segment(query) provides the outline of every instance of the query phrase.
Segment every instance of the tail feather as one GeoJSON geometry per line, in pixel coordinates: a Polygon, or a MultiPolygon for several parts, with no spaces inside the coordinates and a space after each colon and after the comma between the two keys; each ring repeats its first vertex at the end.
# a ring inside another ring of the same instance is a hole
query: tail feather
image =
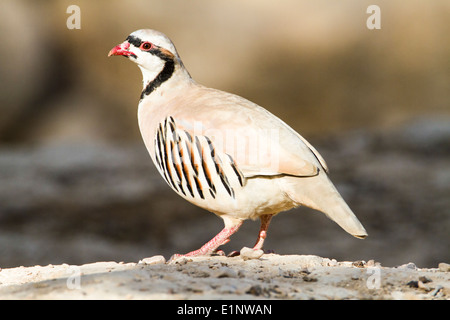
{"type": "Polygon", "coordinates": [[[290,187],[288,193],[293,200],[300,205],[307,206],[322,212],[328,217],[335,222],[347,232],[355,237],[363,239],[368,235],[365,229],[352,211],[324,172],[321,172],[318,176],[309,178],[301,178],[289,177],[289,183],[290,187]]]}

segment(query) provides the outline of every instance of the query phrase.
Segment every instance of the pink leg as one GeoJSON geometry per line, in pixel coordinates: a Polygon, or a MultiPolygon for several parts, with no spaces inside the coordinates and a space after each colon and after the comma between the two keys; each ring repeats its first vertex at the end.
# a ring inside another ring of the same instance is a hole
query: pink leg
{"type": "Polygon", "coordinates": [[[207,255],[215,252],[218,247],[229,242],[229,237],[235,233],[239,229],[243,222],[244,221],[239,221],[230,227],[226,227],[213,238],[199,249],[188,253],[184,255],[180,255],[176,254],[171,258],[177,258],[181,256],[196,256],[207,255]]]}
{"type": "Polygon", "coordinates": [[[273,215],[264,215],[260,217],[261,223],[261,227],[259,233],[259,235],[254,247],[253,248],[254,250],[258,250],[263,248],[263,244],[265,239],[267,235],[267,230],[269,226],[271,219],[273,215]]]}

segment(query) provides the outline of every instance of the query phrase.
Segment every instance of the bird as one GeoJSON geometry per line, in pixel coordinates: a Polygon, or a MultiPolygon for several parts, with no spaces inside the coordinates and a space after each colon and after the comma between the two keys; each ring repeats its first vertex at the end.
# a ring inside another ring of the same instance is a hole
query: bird
{"type": "Polygon", "coordinates": [[[187,253],[173,255],[186,257],[208,255],[218,252],[219,247],[227,243],[247,219],[260,220],[261,225],[253,250],[262,250],[271,219],[277,214],[299,206],[305,206],[320,211],[354,237],[362,239],[367,236],[366,230],[344,200],[329,178],[329,169],[324,159],[308,141],[283,121],[262,107],[240,96],[201,85],[195,81],[185,67],[172,41],[164,33],[151,29],[142,29],[132,32],[122,43],[110,49],[108,56],[122,56],[137,64],[142,73],[143,86],[138,105],[138,124],[143,141],[155,166],[168,185],[181,197],[197,206],[215,214],[223,219],[224,227],[217,235],[198,249],[187,253]]]}

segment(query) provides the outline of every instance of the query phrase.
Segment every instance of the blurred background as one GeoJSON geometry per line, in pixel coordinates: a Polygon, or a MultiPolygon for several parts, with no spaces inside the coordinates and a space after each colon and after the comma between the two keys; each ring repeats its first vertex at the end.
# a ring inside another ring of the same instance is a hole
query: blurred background
{"type": "MultiPolygon", "coordinates": [[[[62,1],[1,0],[0,9],[0,268],[64,263],[77,264],[106,260],[131,261],[158,254],[184,253],[196,249],[222,229],[222,220],[182,200],[159,177],[141,140],[136,118],[138,101],[142,87],[140,70],[123,58],[107,58],[108,51],[137,29],[152,28],[166,33],[174,42],[188,70],[197,82],[246,97],[280,117],[311,142],[327,160],[333,181],[368,231],[369,237],[363,240],[352,238],[324,216],[306,208],[299,208],[279,215],[273,220],[265,247],[281,254],[313,254],[340,260],[377,260],[387,267],[413,262],[420,267],[437,267],[438,262],[450,261],[450,2],[410,0],[349,1],[247,0],[62,1]],[[381,9],[381,30],[368,30],[366,7],[376,3],[381,9]],[[72,3],[81,9],[81,29],[68,30],[66,23],[71,14],[65,12],[72,3]]],[[[260,222],[248,221],[223,249],[229,251],[254,245],[260,222]]]]}

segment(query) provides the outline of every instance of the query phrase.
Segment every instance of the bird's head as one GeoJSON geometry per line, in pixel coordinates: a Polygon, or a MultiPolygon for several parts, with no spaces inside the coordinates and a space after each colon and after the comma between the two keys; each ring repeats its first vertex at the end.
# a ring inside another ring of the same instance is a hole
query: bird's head
{"type": "Polygon", "coordinates": [[[151,71],[161,68],[167,60],[179,60],[179,57],[175,47],[170,39],[162,33],[151,29],[144,29],[135,31],[128,36],[124,42],[111,49],[108,56],[119,55],[128,58],[139,65],[141,67],[151,71]]]}
{"type": "MultiPolygon", "coordinates": [[[[177,68],[185,70],[174,45],[170,39],[161,32],[149,29],[143,29],[132,32],[124,42],[111,49],[108,56],[124,56],[137,64],[140,68],[142,72],[144,80],[144,89],[148,83],[150,83],[155,80],[166,80],[171,77],[174,72],[177,68]]],[[[185,73],[188,75],[187,70],[185,73]]]]}

